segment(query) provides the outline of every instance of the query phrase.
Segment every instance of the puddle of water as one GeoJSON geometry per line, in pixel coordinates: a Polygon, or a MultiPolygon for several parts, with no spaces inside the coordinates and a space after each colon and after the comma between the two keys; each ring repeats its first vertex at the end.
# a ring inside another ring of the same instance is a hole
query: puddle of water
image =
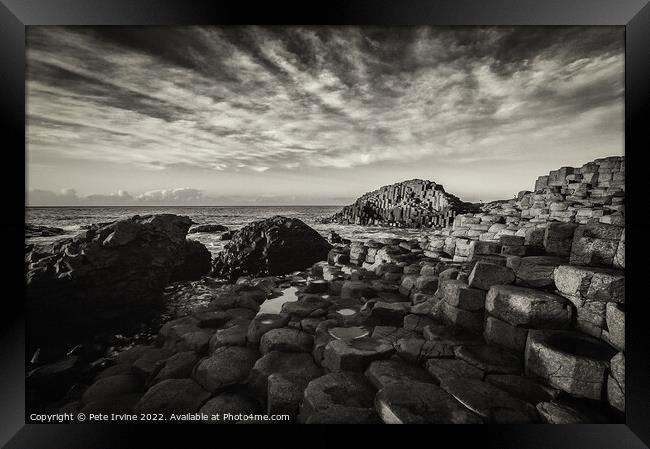
{"type": "MultiPolygon", "coordinates": [[[[283,290],[281,295],[277,297],[268,299],[261,304],[257,315],[264,314],[280,314],[283,303],[297,301],[297,287],[290,287],[283,290]]],[[[269,324],[271,323],[264,323],[265,322],[270,320],[263,320],[264,324],[269,324]]]]}
{"type": "Polygon", "coordinates": [[[359,326],[355,326],[353,327],[337,327],[329,329],[328,332],[330,335],[336,339],[355,339],[370,335],[369,332],[366,328],[359,326]]]}
{"type": "Polygon", "coordinates": [[[345,308],[343,309],[337,310],[337,313],[344,316],[348,316],[356,314],[357,312],[356,310],[347,308],[345,308]]]}

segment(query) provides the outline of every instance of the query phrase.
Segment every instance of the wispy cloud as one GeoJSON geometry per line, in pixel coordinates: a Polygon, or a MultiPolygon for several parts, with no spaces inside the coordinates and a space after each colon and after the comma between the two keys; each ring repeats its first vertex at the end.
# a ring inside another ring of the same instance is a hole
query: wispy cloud
{"type": "MultiPolygon", "coordinates": [[[[280,28],[238,27],[127,28],[32,27],[28,28],[27,141],[29,165],[55,168],[73,163],[92,164],[100,171],[105,163],[133,167],[145,173],[177,169],[258,174],[322,169],[343,170],[385,163],[465,163],[486,161],[540,159],[539,148],[546,148],[545,157],[559,160],[572,150],[591,159],[590,146],[611,154],[622,152],[623,70],[622,29],[601,27],[479,28],[416,28],[302,27],[280,28]]],[[[91,188],[93,173],[89,172],[86,190],[91,188]]],[[[30,179],[31,186],[39,186],[39,179],[30,179]]]]}

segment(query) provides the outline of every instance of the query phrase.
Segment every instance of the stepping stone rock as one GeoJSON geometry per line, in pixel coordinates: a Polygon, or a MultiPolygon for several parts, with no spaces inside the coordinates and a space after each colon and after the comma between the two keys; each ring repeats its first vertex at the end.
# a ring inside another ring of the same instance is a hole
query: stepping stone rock
{"type": "Polygon", "coordinates": [[[547,256],[530,256],[528,257],[512,257],[507,259],[507,266],[513,270],[516,278],[515,283],[525,287],[539,288],[554,287],[554,272],[555,268],[567,262],[566,258],[547,256]]]}
{"type": "Polygon", "coordinates": [[[549,223],[545,230],[543,244],[547,254],[559,256],[570,256],[575,231],[578,226],[576,223],[549,223]]]}
{"type": "Polygon", "coordinates": [[[399,382],[390,384],[379,391],[375,400],[375,407],[382,421],[387,424],[481,424],[482,420],[439,387],[430,383],[412,382],[399,382]]]}
{"type": "Polygon", "coordinates": [[[326,310],[332,304],[329,300],[317,295],[310,294],[299,297],[298,301],[287,302],[282,305],[281,313],[284,315],[288,315],[292,317],[303,318],[324,315],[326,310]]]}
{"type": "Polygon", "coordinates": [[[491,263],[485,262],[477,262],[469,276],[468,283],[470,287],[488,291],[493,285],[499,285],[514,283],[515,277],[513,271],[509,268],[491,263]]]}
{"type": "Polygon", "coordinates": [[[251,320],[243,318],[239,319],[233,319],[222,329],[218,329],[209,341],[209,349],[210,353],[214,353],[217,348],[227,346],[246,346],[248,330],[250,326],[251,320]]]}
{"type": "Polygon", "coordinates": [[[179,379],[191,377],[192,371],[198,360],[198,358],[193,351],[184,351],[176,354],[167,359],[162,367],[155,377],[153,384],[167,379],[179,379]]]}
{"type": "Polygon", "coordinates": [[[505,322],[488,315],[486,318],[483,336],[485,340],[488,344],[493,344],[501,346],[523,356],[525,348],[528,333],[528,329],[513,326],[505,322]]]}
{"type": "Polygon", "coordinates": [[[344,423],[347,418],[356,414],[364,417],[363,421],[371,419],[374,414],[373,407],[375,395],[375,390],[362,374],[347,372],[326,374],[311,381],[304,391],[304,397],[301,407],[300,413],[302,422],[337,422],[344,423]],[[309,420],[310,415],[321,414],[311,420],[309,420]]]}
{"type": "Polygon", "coordinates": [[[517,398],[534,405],[542,402],[554,400],[558,395],[559,391],[539,383],[531,379],[522,376],[505,374],[489,374],[485,380],[487,382],[517,398]]]}
{"type": "Polygon", "coordinates": [[[404,302],[390,303],[382,302],[376,302],[372,308],[371,315],[372,320],[378,324],[389,326],[401,326],[405,316],[410,312],[410,302],[404,302]]]}
{"type": "Polygon", "coordinates": [[[415,364],[419,364],[431,358],[454,357],[454,347],[446,342],[431,340],[427,340],[416,338],[404,338],[397,341],[395,348],[399,356],[406,361],[415,364]]]}
{"type": "Polygon", "coordinates": [[[273,351],[292,352],[311,352],[313,348],[313,336],[295,329],[285,328],[277,328],[269,331],[263,335],[260,341],[260,353],[265,354],[273,351]]]}
{"type": "Polygon", "coordinates": [[[440,308],[440,318],[446,322],[454,325],[476,334],[481,334],[483,331],[484,313],[483,311],[473,312],[462,309],[452,306],[445,301],[441,301],[438,305],[440,308]]]}
{"type": "Polygon", "coordinates": [[[142,380],[137,376],[133,374],[118,374],[116,375],[102,378],[93,383],[84,393],[82,397],[82,402],[86,404],[98,401],[104,401],[109,400],[117,396],[121,396],[136,393],[142,388],[142,380]]]}
{"type": "Polygon", "coordinates": [[[225,392],[217,395],[208,401],[200,408],[199,413],[207,414],[210,418],[205,422],[227,424],[232,422],[224,419],[224,415],[229,413],[234,415],[241,414],[255,414],[261,411],[260,405],[256,400],[246,393],[229,392],[225,392]],[[220,415],[217,421],[216,414],[220,415]]]}
{"type": "Polygon", "coordinates": [[[431,325],[435,324],[435,320],[429,317],[420,315],[413,314],[409,314],[404,317],[403,321],[404,329],[418,333],[422,333],[425,327],[431,325]]]}
{"type": "Polygon", "coordinates": [[[482,370],[488,374],[518,374],[522,372],[522,359],[509,352],[494,346],[484,345],[482,346],[460,346],[455,349],[455,353],[456,357],[482,370]]]}
{"type": "MultiPolygon", "coordinates": [[[[329,283],[325,280],[311,280],[307,282],[307,283],[303,291],[306,293],[327,293],[329,290],[329,283]]],[[[321,276],[322,274],[322,267],[321,269],[321,276]]]]}
{"type": "Polygon", "coordinates": [[[394,349],[392,345],[384,340],[370,337],[363,337],[355,339],[330,341],[325,348],[323,355],[323,366],[333,372],[346,371],[350,371],[363,372],[372,361],[387,358],[394,353],[394,349]]]}
{"type": "Polygon", "coordinates": [[[316,365],[311,355],[306,353],[288,353],[277,351],[272,351],[260,358],[255,364],[251,371],[248,381],[250,389],[260,398],[266,399],[268,392],[268,379],[271,374],[280,374],[286,379],[299,383],[302,382],[306,383],[322,374],[321,368],[316,365]]]}
{"type": "Polygon", "coordinates": [[[340,295],[342,299],[362,298],[369,299],[373,298],[377,296],[377,292],[369,285],[371,284],[361,281],[345,281],[342,286],[340,295]]]}
{"type": "Polygon", "coordinates": [[[195,370],[194,375],[195,380],[208,391],[213,392],[221,388],[242,383],[244,383],[248,377],[250,372],[259,356],[257,352],[249,348],[232,346],[218,347],[211,356],[200,361],[195,370]]]}
{"type": "Polygon", "coordinates": [[[505,285],[498,285],[491,287],[486,296],[486,310],[491,315],[514,326],[529,328],[562,329],[569,327],[571,319],[572,309],[570,304],[566,299],[556,295],[529,288],[505,285]]]}
{"type": "Polygon", "coordinates": [[[289,321],[289,317],[275,314],[259,314],[251,322],[248,329],[247,338],[247,343],[254,345],[258,345],[263,334],[272,329],[285,327],[289,321]]]}
{"type": "Polygon", "coordinates": [[[417,334],[410,330],[401,327],[383,326],[376,326],[372,332],[371,337],[376,339],[380,339],[390,343],[391,344],[395,344],[399,339],[406,338],[417,338],[417,334]]]}
{"type": "Polygon", "coordinates": [[[456,359],[436,359],[428,359],[426,363],[426,368],[429,373],[438,384],[446,380],[458,378],[471,378],[481,380],[484,376],[484,372],[480,369],[462,360],[456,359]]]}
{"type": "Polygon", "coordinates": [[[444,300],[450,305],[465,310],[476,312],[484,309],[485,305],[485,299],[486,295],[485,291],[469,287],[467,283],[457,280],[452,280],[445,283],[444,292],[444,300]]]}
{"type": "Polygon", "coordinates": [[[191,350],[200,355],[207,354],[210,340],[215,333],[215,329],[200,329],[196,331],[183,334],[177,344],[177,348],[184,350],[191,350]]]}
{"type": "Polygon", "coordinates": [[[303,397],[303,393],[309,381],[308,379],[288,379],[281,374],[275,373],[268,376],[267,385],[268,390],[267,397],[267,414],[285,414],[290,415],[294,419],[297,414],[303,397]]]}
{"type": "Polygon", "coordinates": [[[386,360],[378,360],[371,363],[365,373],[365,375],[376,389],[381,389],[391,384],[401,382],[433,382],[431,376],[423,369],[403,361],[397,358],[393,358],[386,360]]]}
{"type": "Polygon", "coordinates": [[[609,346],[594,338],[576,332],[566,331],[553,331],[531,330],[528,335],[525,366],[527,375],[535,376],[552,386],[568,393],[573,396],[597,400],[601,400],[602,393],[606,380],[606,372],[609,367],[609,360],[615,352],[609,346]]]}
{"type": "Polygon", "coordinates": [[[133,408],[134,413],[161,413],[167,416],[171,414],[194,413],[209,399],[210,393],[202,388],[201,386],[191,379],[169,379],[158,383],[150,388],[133,408]]]}
{"type": "Polygon", "coordinates": [[[476,379],[462,378],[446,380],[440,383],[442,388],[470,410],[482,417],[489,423],[511,424],[518,423],[529,423],[538,421],[537,411],[534,406],[510,395],[504,391],[488,383],[476,379]]]}

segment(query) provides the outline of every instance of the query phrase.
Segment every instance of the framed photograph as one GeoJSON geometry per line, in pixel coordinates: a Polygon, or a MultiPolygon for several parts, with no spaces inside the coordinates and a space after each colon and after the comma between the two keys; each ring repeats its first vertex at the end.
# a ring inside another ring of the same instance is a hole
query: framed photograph
{"type": "Polygon", "coordinates": [[[7,235],[5,318],[0,336],[0,442],[8,447],[126,447],[187,443],[188,434],[214,441],[214,434],[286,445],[285,423],[318,444],[339,445],[341,437],[332,425],[353,424],[351,444],[367,444],[369,435],[394,446],[418,435],[465,443],[476,439],[494,448],[645,448],[650,442],[649,340],[643,277],[646,233],[644,155],[649,146],[650,8],[647,1],[575,1],[560,3],[490,1],[334,2],[312,5],[207,2],[0,0],[1,107],[6,137],[5,214],[0,222],[7,235]],[[263,432],[249,432],[233,424],[269,424],[263,432]]]}

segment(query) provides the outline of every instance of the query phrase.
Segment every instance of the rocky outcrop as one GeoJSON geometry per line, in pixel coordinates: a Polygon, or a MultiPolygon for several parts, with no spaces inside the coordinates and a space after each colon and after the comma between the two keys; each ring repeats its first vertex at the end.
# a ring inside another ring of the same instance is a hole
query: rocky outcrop
{"type": "Polygon", "coordinates": [[[136,216],[104,225],[93,226],[71,238],[63,239],[46,247],[35,247],[26,256],[27,304],[31,337],[37,338],[54,329],[59,333],[66,330],[73,331],[91,326],[95,330],[111,322],[125,318],[131,318],[145,312],[160,299],[164,287],[171,280],[195,279],[210,270],[210,254],[204,246],[197,242],[187,242],[186,235],[191,223],[190,218],[169,214],[136,216]]]}
{"type": "Polygon", "coordinates": [[[414,179],[381,187],[377,190],[365,194],[356,200],[352,205],[346,206],[338,213],[323,221],[347,224],[376,225],[386,225],[404,227],[442,227],[449,226],[457,214],[469,212],[478,208],[474,205],[464,202],[457,197],[445,191],[442,185],[426,180],[414,179]]]}
{"type": "Polygon", "coordinates": [[[65,234],[65,230],[60,228],[37,225],[27,224],[25,226],[25,238],[42,237],[50,237],[65,234]]]}
{"type": "Polygon", "coordinates": [[[199,233],[211,233],[228,232],[229,228],[223,225],[213,224],[209,224],[205,225],[200,225],[190,228],[188,234],[199,233]]]}
{"type": "Polygon", "coordinates": [[[259,276],[284,274],[307,268],[317,262],[326,259],[331,246],[320,234],[298,219],[279,216],[251,223],[234,233],[230,242],[225,246],[224,250],[215,257],[213,275],[234,280],[240,276],[247,275],[259,276]]]}

